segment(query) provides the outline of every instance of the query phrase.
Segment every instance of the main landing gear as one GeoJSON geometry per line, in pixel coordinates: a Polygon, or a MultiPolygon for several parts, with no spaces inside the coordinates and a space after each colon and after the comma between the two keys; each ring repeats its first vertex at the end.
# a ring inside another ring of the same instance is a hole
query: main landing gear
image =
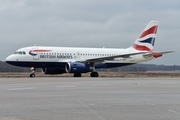
{"type": "Polygon", "coordinates": [[[30,75],[30,77],[35,77],[35,68],[33,67],[30,68],[32,72],[30,75]]]}
{"type": "Polygon", "coordinates": [[[74,77],[81,77],[81,73],[74,73],[74,77]]]}
{"type": "MultiPolygon", "coordinates": [[[[92,77],[98,77],[99,76],[98,72],[91,72],[90,75],[92,77]]],[[[74,77],[81,77],[81,73],[74,73],[74,77]]]]}
{"type": "Polygon", "coordinates": [[[99,76],[98,72],[95,72],[95,66],[94,62],[90,62],[90,67],[92,72],[90,74],[91,77],[98,77],[99,76]]]}
{"type": "Polygon", "coordinates": [[[93,77],[98,77],[99,76],[98,72],[91,72],[90,76],[93,77]]]}

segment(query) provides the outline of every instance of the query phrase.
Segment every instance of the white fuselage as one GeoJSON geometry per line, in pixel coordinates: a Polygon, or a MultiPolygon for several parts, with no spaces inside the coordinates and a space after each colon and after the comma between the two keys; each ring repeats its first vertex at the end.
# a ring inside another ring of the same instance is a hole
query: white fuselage
{"type": "MultiPolygon", "coordinates": [[[[47,47],[35,46],[31,46],[33,47],[28,47],[22,48],[16,51],[16,53],[9,56],[6,60],[8,62],[14,62],[14,65],[28,67],[41,67],[39,68],[45,67],[49,67],[51,66],[47,63],[51,63],[53,64],[52,67],[55,67],[53,63],[59,63],[59,66],[62,63],[78,61],[85,61],[89,59],[99,58],[99,59],[104,57],[121,55],[125,54],[141,52],[132,48],[122,49],[99,48],[88,48],[68,47],[47,47]]],[[[143,57],[143,54],[140,54],[136,55],[132,55],[128,57],[119,57],[109,60],[104,60],[103,62],[95,61],[95,65],[101,64],[102,63],[113,64],[112,68],[116,64],[118,64],[117,67],[122,66],[120,65],[121,63],[123,67],[125,65],[138,63],[150,60],[155,58],[153,56],[145,57],[143,57]]],[[[112,66],[107,66],[110,67],[112,66]]]]}

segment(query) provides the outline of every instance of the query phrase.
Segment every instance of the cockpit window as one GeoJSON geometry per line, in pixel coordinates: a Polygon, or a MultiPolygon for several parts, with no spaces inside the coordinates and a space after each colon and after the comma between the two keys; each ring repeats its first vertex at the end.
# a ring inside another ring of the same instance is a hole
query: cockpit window
{"type": "Polygon", "coordinates": [[[16,54],[17,54],[17,52],[13,53],[16,54]]]}
{"type": "Polygon", "coordinates": [[[24,51],[16,51],[14,54],[26,55],[26,52],[24,51]]]}

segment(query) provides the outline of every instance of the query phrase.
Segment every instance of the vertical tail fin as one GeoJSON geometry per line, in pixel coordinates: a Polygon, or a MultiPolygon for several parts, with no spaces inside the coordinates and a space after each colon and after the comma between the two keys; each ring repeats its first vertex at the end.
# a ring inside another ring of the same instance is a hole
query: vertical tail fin
{"type": "Polygon", "coordinates": [[[155,39],[157,31],[158,26],[158,22],[156,21],[151,21],[146,27],[140,35],[136,40],[132,46],[134,49],[141,51],[152,51],[154,47],[155,39]]]}

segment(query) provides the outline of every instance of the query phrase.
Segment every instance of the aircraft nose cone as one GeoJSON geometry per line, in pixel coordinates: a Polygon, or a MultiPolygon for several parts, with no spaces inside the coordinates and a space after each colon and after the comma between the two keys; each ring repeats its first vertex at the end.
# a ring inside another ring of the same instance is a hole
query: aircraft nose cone
{"type": "Polygon", "coordinates": [[[11,64],[11,61],[15,61],[13,60],[13,56],[12,55],[8,56],[5,60],[7,63],[11,64]]]}
{"type": "Polygon", "coordinates": [[[12,57],[8,56],[5,60],[6,62],[10,61],[10,58],[12,57]]]}

